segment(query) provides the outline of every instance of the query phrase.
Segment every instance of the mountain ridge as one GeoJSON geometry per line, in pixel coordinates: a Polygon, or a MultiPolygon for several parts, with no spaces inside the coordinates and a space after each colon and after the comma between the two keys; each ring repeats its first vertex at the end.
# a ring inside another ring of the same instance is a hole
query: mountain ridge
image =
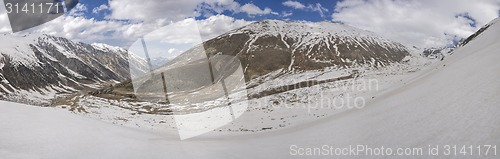
{"type": "Polygon", "coordinates": [[[265,75],[271,72],[281,70],[282,73],[311,70],[316,70],[328,67],[335,67],[341,69],[366,66],[369,67],[383,67],[392,63],[399,62],[405,57],[410,55],[408,49],[401,44],[379,36],[372,32],[366,31],[342,24],[330,22],[303,22],[272,20],[267,20],[252,23],[248,25],[228,32],[207,41],[185,52],[170,62],[170,66],[182,63],[182,61],[188,61],[191,56],[198,54],[202,50],[210,57],[214,56],[218,54],[234,56],[238,57],[244,67],[247,81],[256,77],[265,75]]]}
{"type": "Polygon", "coordinates": [[[46,104],[49,97],[59,93],[65,93],[76,92],[90,88],[95,88],[108,82],[119,82],[129,80],[132,73],[140,73],[145,72],[144,61],[137,57],[129,56],[128,51],[105,45],[94,45],[71,41],[65,38],[42,34],[11,35],[3,34],[4,41],[1,45],[0,50],[0,92],[6,100],[15,101],[21,100],[24,103],[31,103],[23,100],[28,100],[29,96],[36,94],[41,101],[40,102],[46,104]],[[130,63],[135,70],[130,71],[129,67],[130,63]]]}

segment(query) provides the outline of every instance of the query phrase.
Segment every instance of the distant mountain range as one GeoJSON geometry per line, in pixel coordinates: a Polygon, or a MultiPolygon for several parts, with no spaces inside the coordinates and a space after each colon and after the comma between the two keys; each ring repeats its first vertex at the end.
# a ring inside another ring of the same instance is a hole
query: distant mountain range
{"type": "MultiPolygon", "coordinates": [[[[243,66],[246,82],[264,76],[274,78],[286,74],[298,73],[311,70],[319,70],[327,68],[337,69],[382,68],[397,63],[401,63],[406,56],[413,56],[407,48],[401,44],[379,36],[374,33],[338,23],[328,22],[299,22],[272,20],[266,20],[253,23],[243,27],[230,31],[196,46],[173,59],[159,58],[151,58],[151,64],[155,70],[175,66],[183,66],[188,62],[196,62],[197,58],[191,58],[201,54],[211,57],[219,55],[227,55],[237,57],[243,66]]],[[[127,87],[126,90],[133,90],[130,81],[131,77],[136,77],[148,73],[149,65],[146,60],[124,49],[104,44],[87,44],[49,35],[30,34],[22,36],[18,35],[2,34],[0,45],[0,95],[2,99],[27,103],[34,103],[27,98],[33,92],[42,98],[49,98],[59,93],[79,92],[101,88],[106,89],[108,94],[113,88],[108,85],[122,82],[118,86],[127,87]]],[[[422,55],[437,58],[444,52],[449,54],[452,49],[424,49],[422,55]]],[[[462,42],[462,45],[473,39],[474,35],[462,42]]]]}
{"type": "MultiPolygon", "coordinates": [[[[128,51],[124,49],[103,44],[88,44],[72,41],[64,38],[45,35],[30,34],[21,36],[20,35],[0,35],[2,40],[0,43],[0,94],[3,99],[20,102],[38,104],[31,96],[35,94],[39,98],[48,98],[58,93],[63,93],[76,92],[88,89],[94,89],[108,82],[114,83],[129,80],[132,74],[139,74],[145,72],[147,69],[145,60],[128,53],[128,51]]],[[[42,104],[47,101],[41,100],[42,104]]]]}

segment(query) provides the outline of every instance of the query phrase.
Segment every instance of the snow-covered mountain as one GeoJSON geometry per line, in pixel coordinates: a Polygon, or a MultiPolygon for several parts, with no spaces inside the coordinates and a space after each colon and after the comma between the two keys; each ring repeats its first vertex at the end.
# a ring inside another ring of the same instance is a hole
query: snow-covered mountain
{"type": "MultiPolygon", "coordinates": [[[[363,74],[367,70],[387,70],[379,74],[392,74],[404,71],[411,56],[406,47],[400,44],[386,39],[371,32],[351,27],[343,24],[328,22],[293,22],[273,20],[267,20],[258,22],[233,30],[202,43],[172,59],[168,64],[155,70],[154,74],[147,74],[134,80],[139,82],[129,81],[110,87],[104,88],[92,92],[89,94],[99,97],[115,99],[126,98],[131,98],[135,100],[154,103],[158,101],[147,101],[150,97],[163,96],[165,84],[172,98],[182,99],[186,92],[197,90],[192,94],[205,94],[201,90],[206,86],[220,81],[220,74],[216,73],[210,77],[207,66],[212,65],[214,69],[219,64],[223,63],[219,55],[230,55],[238,58],[241,63],[249,98],[260,98],[289,91],[322,83],[351,80],[363,74]],[[211,60],[206,60],[208,55],[211,60]],[[406,65],[401,67],[395,65],[406,65]],[[168,81],[164,83],[159,80],[168,81]]],[[[173,110],[168,106],[158,106],[166,109],[173,110]]],[[[200,110],[210,109],[214,107],[207,106],[200,110]]],[[[177,108],[183,109],[189,105],[183,105],[177,108]]],[[[205,97],[210,96],[211,90],[205,97]]],[[[158,113],[157,110],[149,113],[158,113]]],[[[233,73],[228,71],[223,74],[233,73]]],[[[124,103],[121,107],[127,107],[124,103]]]]}
{"type": "Polygon", "coordinates": [[[386,39],[371,32],[359,29],[342,24],[329,22],[302,22],[271,20],[256,22],[238,29],[231,31],[205,42],[201,45],[185,52],[176,59],[172,60],[171,64],[174,66],[176,61],[185,61],[201,51],[205,51],[210,57],[217,54],[237,56],[245,69],[246,80],[257,77],[276,71],[283,73],[298,72],[308,70],[317,70],[329,67],[339,68],[340,69],[358,67],[382,67],[399,62],[409,54],[408,50],[401,44],[386,39]]]}
{"type": "MultiPolygon", "coordinates": [[[[156,70],[167,70],[171,68],[179,68],[191,70],[200,70],[198,64],[203,63],[200,59],[212,58],[218,55],[228,55],[237,57],[242,65],[246,81],[250,82],[255,79],[260,82],[252,82],[258,84],[262,83],[261,78],[276,78],[282,75],[300,73],[305,71],[329,69],[343,70],[365,68],[381,68],[402,62],[404,58],[410,56],[406,47],[401,44],[386,39],[373,33],[342,24],[330,22],[306,22],[271,20],[266,20],[253,23],[248,25],[228,32],[207,41],[190,49],[173,59],[166,65],[156,70]]],[[[177,86],[183,85],[184,80],[171,80],[169,84],[177,86]],[[173,81],[182,83],[175,83],[173,81]]],[[[205,79],[195,79],[184,70],[180,76],[190,76],[185,79],[198,80],[207,80],[205,79]]],[[[157,82],[152,86],[144,86],[144,88],[151,88],[161,89],[157,82]]],[[[121,86],[131,86],[126,83],[121,86]]],[[[176,72],[174,69],[169,72],[176,72]]]]}
{"type": "Polygon", "coordinates": [[[47,35],[30,34],[26,35],[22,35],[2,34],[0,38],[1,39],[0,46],[0,94],[4,99],[26,103],[35,103],[39,104],[31,95],[37,96],[42,99],[49,99],[45,96],[53,96],[57,93],[81,91],[87,88],[94,88],[107,82],[118,82],[130,79],[130,74],[141,73],[146,69],[145,61],[139,57],[129,56],[127,50],[102,44],[88,44],[72,41],[64,38],[47,35]],[[135,70],[129,71],[129,58],[133,58],[131,64],[135,70]]]}

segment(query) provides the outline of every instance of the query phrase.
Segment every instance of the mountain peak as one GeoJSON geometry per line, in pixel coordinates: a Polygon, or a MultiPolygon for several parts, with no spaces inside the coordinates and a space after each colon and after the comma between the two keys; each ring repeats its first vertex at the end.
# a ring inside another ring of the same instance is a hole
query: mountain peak
{"type": "MultiPolygon", "coordinates": [[[[330,22],[280,21],[282,20],[266,20],[253,23],[226,33],[205,42],[203,46],[210,56],[221,54],[235,56],[239,57],[247,75],[247,81],[251,77],[261,76],[275,71],[290,72],[320,69],[327,67],[344,68],[362,67],[366,66],[371,67],[383,67],[399,61],[409,54],[407,48],[401,44],[386,39],[371,32],[338,23],[330,22]]],[[[200,49],[187,50],[188,55],[180,55],[187,59],[189,53],[200,49]]]]}
{"type": "Polygon", "coordinates": [[[359,38],[367,37],[376,38],[381,41],[389,41],[389,40],[372,32],[360,29],[343,24],[334,22],[326,21],[315,22],[299,21],[293,21],[271,20],[265,20],[252,23],[248,25],[230,32],[228,34],[251,32],[255,32],[263,34],[274,35],[290,36],[292,37],[297,36],[320,37],[342,36],[346,37],[348,36],[354,38],[358,37],[359,38]]]}
{"type": "Polygon", "coordinates": [[[109,51],[114,52],[127,52],[127,50],[120,47],[114,46],[109,45],[104,43],[92,43],[91,46],[93,46],[93,47],[102,51],[109,52],[109,51]]]}

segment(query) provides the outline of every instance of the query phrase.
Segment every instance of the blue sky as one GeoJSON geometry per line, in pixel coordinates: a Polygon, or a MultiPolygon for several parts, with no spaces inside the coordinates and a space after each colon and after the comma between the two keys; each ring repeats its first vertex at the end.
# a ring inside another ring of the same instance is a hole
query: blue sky
{"type": "MultiPolygon", "coordinates": [[[[109,6],[108,1],[109,0],[79,0],[79,3],[83,4],[87,6],[87,8],[92,8],[90,9],[96,8],[104,4],[109,6]]],[[[110,11],[108,10],[104,10],[97,14],[93,14],[92,11],[92,10],[87,10],[85,13],[85,17],[90,18],[94,17],[95,18],[98,20],[103,20],[105,14],[110,14],[110,11]]]]}
{"type": "MultiPolygon", "coordinates": [[[[241,4],[254,4],[261,8],[269,7],[268,8],[281,15],[270,14],[254,16],[249,16],[243,12],[239,13],[235,13],[230,11],[225,11],[221,13],[238,19],[244,19],[250,21],[270,19],[296,20],[315,21],[331,21],[331,15],[334,11],[335,5],[339,0],[296,0],[296,2],[299,2],[307,6],[303,9],[298,9],[288,6],[282,4],[286,1],[274,0],[236,0],[241,4]],[[308,5],[312,5],[312,7],[317,7],[317,4],[319,4],[325,9],[323,17],[318,11],[312,11],[312,9],[307,9],[308,5]],[[289,16],[284,16],[283,13],[293,13],[289,16]]],[[[86,5],[87,8],[96,8],[102,5],[109,5],[108,0],[80,0],[80,3],[86,5]]],[[[97,14],[93,14],[91,9],[85,12],[85,17],[90,18],[94,18],[98,20],[104,20],[106,14],[111,14],[110,10],[103,10],[97,14]]],[[[205,19],[206,17],[202,15],[194,17],[197,19],[205,19]]]]}
{"type": "Polygon", "coordinates": [[[244,13],[240,13],[234,14],[227,11],[222,14],[224,14],[232,16],[239,19],[252,20],[277,19],[295,20],[316,21],[322,21],[326,20],[327,21],[331,20],[331,16],[330,16],[334,9],[337,2],[337,0],[299,0],[295,1],[303,4],[307,7],[309,5],[316,7],[316,4],[320,4],[323,7],[329,11],[325,11],[323,18],[317,11],[311,11],[311,9],[296,9],[292,7],[283,5],[283,2],[287,1],[273,0],[262,0],[258,1],[246,0],[242,0],[237,2],[239,2],[242,4],[252,3],[262,8],[267,6],[275,12],[281,15],[277,15],[271,14],[259,16],[250,17],[244,13]],[[292,15],[284,17],[282,13],[292,13],[292,15]]]}

